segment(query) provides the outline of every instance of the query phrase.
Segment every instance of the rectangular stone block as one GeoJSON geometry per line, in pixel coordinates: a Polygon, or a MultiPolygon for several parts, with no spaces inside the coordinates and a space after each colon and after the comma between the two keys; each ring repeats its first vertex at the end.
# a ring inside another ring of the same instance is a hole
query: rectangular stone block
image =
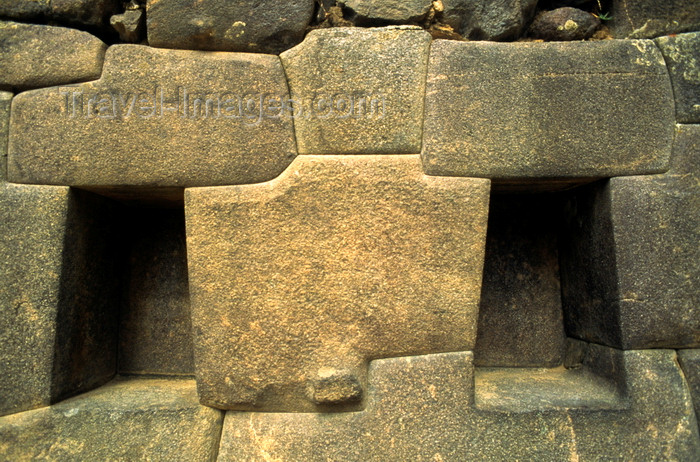
{"type": "Polygon", "coordinates": [[[678,125],[671,170],[663,175],[615,178],[577,192],[569,203],[570,215],[567,241],[562,247],[562,291],[567,332],[572,336],[625,349],[652,348],[694,348],[700,346],[700,246],[700,217],[697,212],[700,208],[698,172],[700,168],[700,125],[678,125]]]}
{"type": "Polygon", "coordinates": [[[299,154],[399,154],[420,152],[426,68],[431,39],[428,33],[416,27],[398,26],[382,28],[332,28],[312,31],[300,45],[280,55],[288,78],[291,94],[295,104],[295,125],[299,154]]]}
{"type": "Polygon", "coordinates": [[[0,91],[0,183],[5,182],[7,177],[7,148],[9,127],[10,109],[12,97],[12,93],[4,92],[0,91]]]}
{"type": "Polygon", "coordinates": [[[680,123],[700,123],[700,32],[695,32],[674,36],[659,37],[656,42],[660,48],[668,67],[674,92],[676,108],[676,120],[680,123]]]}
{"type": "MultiPolygon", "coordinates": [[[[100,74],[107,45],[97,38],[88,33],[68,28],[0,21],[0,67],[3,71],[0,75],[0,90],[22,90],[96,79],[100,74]]],[[[38,108],[36,112],[40,112],[45,108],[38,108]]]]}
{"type": "Polygon", "coordinates": [[[362,404],[366,379],[366,362],[372,358],[474,349],[489,194],[489,180],[434,177],[424,176],[418,156],[391,156],[299,156],[281,177],[264,184],[215,188],[195,188],[186,190],[187,242],[198,389],[202,403],[220,408],[286,411],[316,411],[358,409],[362,404]]]}
{"type": "Polygon", "coordinates": [[[128,379],[120,378],[98,389],[44,409],[30,411],[0,418],[0,458],[7,460],[130,460],[172,460],[213,461],[216,457],[223,418],[223,412],[198,405],[194,380],[170,379],[128,379]]]}
{"type": "Polygon", "coordinates": [[[524,43],[517,44],[436,40],[431,47],[427,84],[422,159],[427,174],[492,178],[498,188],[500,184],[515,185],[525,189],[589,181],[594,178],[663,172],[667,169],[672,146],[674,121],[673,96],[663,57],[652,41],[623,41],[524,43]]]}
{"type": "Polygon", "coordinates": [[[82,26],[95,27],[103,26],[107,17],[116,10],[117,0],[0,0],[0,16],[18,19],[26,21],[55,21],[82,26]]]}
{"type": "Polygon", "coordinates": [[[28,186],[0,183],[0,270],[0,402],[0,415],[39,407],[102,384],[111,378],[116,370],[116,326],[119,296],[116,272],[110,242],[113,235],[109,220],[114,210],[107,201],[91,194],[62,187],[28,186]]]}
{"type": "Polygon", "coordinates": [[[288,91],[283,69],[277,56],[229,53],[205,53],[192,51],[162,50],[136,45],[117,45],[108,49],[103,75],[99,80],[70,87],[56,87],[26,92],[14,98],[9,149],[9,177],[12,182],[67,185],[91,188],[107,194],[128,190],[132,192],[174,189],[195,186],[262,182],[275,177],[291,162],[296,153],[292,121],[285,113],[284,105],[288,103],[288,91]],[[270,109],[273,100],[279,108],[270,109]]]}

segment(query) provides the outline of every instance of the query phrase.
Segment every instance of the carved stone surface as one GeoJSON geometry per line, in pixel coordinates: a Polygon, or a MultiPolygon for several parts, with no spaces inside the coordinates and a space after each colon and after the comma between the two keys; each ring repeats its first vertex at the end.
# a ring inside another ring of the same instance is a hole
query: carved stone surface
{"type": "Polygon", "coordinates": [[[695,32],[673,36],[660,37],[656,41],[660,48],[667,63],[672,84],[676,103],[676,120],[681,123],[700,123],[700,32],[695,32]]]}
{"type": "Polygon", "coordinates": [[[284,101],[288,96],[284,72],[277,56],[164,50],[135,45],[117,45],[108,49],[104,72],[100,80],[71,87],[50,88],[26,92],[15,97],[11,121],[12,129],[9,146],[8,173],[12,182],[68,185],[95,188],[107,193],[114,189],[165,188],[183,188],[188,186],[251,183],[268,180],[275,177],[292,161],[296,151],[291,117],[283,116],[284,109],[268,111],[269,95],[284,101]]]}
{"type": "Polygon", "coordinates": [[[442,20],[460,34],[471,40],[513,40],[520,36],[531,20],[538,0],[441,0],[443,7],[442,20]]]}
{"type": "Polygon", "coordinates": [[[431,38],[428,33],[419,29],[406,26],[381,28],[335,28],[312,31],[301,44],[280,56],[284,65],[293,99],[298,105],[295,127],[300,154],[399,154],[420,152],[426,67],[431,38]]]}
{"type": "Polygon", "coordinates": [[[0,16],[24,20],[50,20],[70,24],[93,27],[102,25],[104,21],[116,8],[117,0],[0,0],[0,16]]]}
{"type": "Polygon", "coordinates": [[[185,198],[196,372],[201,403],[228,409],[312,411],[361,406],[366,383],[366,361],[371,358],[474,349],[489,190],[488,180],[428,177],[423,174],[418,155],[410,156],[299,156],[280,178],[258,185],[187,189],[185,198]]]}
{"type": "Polygon", "coordinates": [[[437,40],[432,44],[426,91],[423,155],[424,168],[428,174],[493,178],[498,183],[529,183],[523,187],[531,188],[542,182],[565,181],[574,182],[603,177],[664,172],[667,168],[672,146],[674,117],[673,96],[663,57],[652,41],[602,41],[596,42],[500,44],[437,40]]]}
{"type": "Polygon", "coordinates": [[[364,25],[373,23],[376,25],[381,23],[388,24],[402,24],[415,23],[424,19],[429,12],[433,4],[432,0],[404,0],[400,1],[388,0],[340,0],[339,3],[348,8],[356,15],[355,20],[357,24],[364,25]]]}
{"type": "Polygon", "coordinates": [[[609,14],[613,19],[610,23],[611,30],[615,38],[651,38],[664,35],[696,30],[700,29],[700,0],[668,0],[661,2],[654,0],[612,0],[609,14]]]}

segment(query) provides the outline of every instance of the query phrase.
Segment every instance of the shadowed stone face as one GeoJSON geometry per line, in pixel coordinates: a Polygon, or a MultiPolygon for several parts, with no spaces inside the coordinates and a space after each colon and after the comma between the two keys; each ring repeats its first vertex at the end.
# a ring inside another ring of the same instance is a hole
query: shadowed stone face
{"type": "Polygon", "coordinates": [[[360,406],[366,382],[366,362],[371,358],[474,349],[489,190],[488,180],[424,176],[417,156],[300,156],[278,179],[258,185],[187,189],[186,194],[186,218],[197,381],[202,403],[222,408],[286,411],[318,411],[333,405],[360,406]]]}

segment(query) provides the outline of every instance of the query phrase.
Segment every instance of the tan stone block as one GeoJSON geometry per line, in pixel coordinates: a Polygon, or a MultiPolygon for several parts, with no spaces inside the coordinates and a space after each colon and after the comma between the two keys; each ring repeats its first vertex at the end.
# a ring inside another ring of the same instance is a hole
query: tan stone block
{"type": "Polygon", "coordinates": [[[195,368],[202,403],[228,409],[312,411],[361,407],[368,360],[373,358],[474,349],[489,195],[489,180],[424,176],[419,156],[299,156],[280,178],[258,185],[186,189],[186,216],[195,352],[195,368]]]}

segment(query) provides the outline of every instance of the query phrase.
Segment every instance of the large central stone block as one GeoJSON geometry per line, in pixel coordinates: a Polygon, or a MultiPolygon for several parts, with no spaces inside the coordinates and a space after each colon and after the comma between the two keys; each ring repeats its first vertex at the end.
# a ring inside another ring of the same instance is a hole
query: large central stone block
{"type": "Polygon", "coordinates": [[[198,389],[202,403],[220,408],[286,411],[311,411],[361,407],[365,385],[367,361],[373,358],[474,349],[489,197],[489,180],[425,176],[418,155],[410,156],[299,156],[280,178],[258,185],[187,189],[185,196],[188,255],[198,389]]]}

